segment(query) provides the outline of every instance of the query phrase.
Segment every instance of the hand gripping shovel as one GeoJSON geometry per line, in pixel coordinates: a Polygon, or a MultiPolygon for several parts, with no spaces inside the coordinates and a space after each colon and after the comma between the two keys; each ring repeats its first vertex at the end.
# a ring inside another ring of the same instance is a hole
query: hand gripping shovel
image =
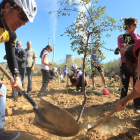
{"type": "MultiPolygon", "coordinates": [[[[95,125],[92,127],[88,129],[88,132],[94,129],[100,125],[104,122],[109,118],[110,118],[110,117],[113,113],[117,111],[117,110],[115,107],[111,112],[100,121],[95,125]]],[[[131,97],[132,97],[137,93],[135,89],[134,91],[130,92],[132,93],[130,94],[123,100],[121,104],[123,105],[126,104],[130,99],[131,101],[131,97]]]]}
{"type": "MultiPolygon", "coordinates": [[[[34,124],[44,130],[55,135],[67,137],[75,135],[79,132],[79,127],[75,119],[66,111],[46,101],[42,98],[41,97],[40,104],[39,106],[20,85],[16,85],[18,86],[16,87],[30,103],[34,108],[33,110],[35,113],[35,115],[34,124]]],[[[14,78],[4,69],[2,65],[0,65],[0,69],[10,81],[12,79],[14,78]]]]}

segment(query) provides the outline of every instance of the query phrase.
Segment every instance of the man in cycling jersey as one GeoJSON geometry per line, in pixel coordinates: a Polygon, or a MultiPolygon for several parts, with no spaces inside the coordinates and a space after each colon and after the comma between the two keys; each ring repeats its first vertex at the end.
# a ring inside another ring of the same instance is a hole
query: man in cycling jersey
{"type": "MultiPolygon", "coordinates": [[[[19,74],[17,60],[16,62],[15,53],[15,49],[16,35],[15,31],[20,27],[23,25],[25,25],[27,21],[33,22],[33,20],[35,16],[37,11],[36,4],[34,0],[2,0],[2,1],[0,4],[0,43],[6,42],[5,43],[5,47],[7,59],[8,66],[14,78],[13,80],[10,80],[11,84],[14,89],[18,91],[16,88],[16,85],[21,84],[21,78],[19,74]]],[[[20,133],[19,132],[15,132],[7,133],[4,131],[5,118],[5,114],[6,94],[6,88],[4,84],[4,81],[0,81],[0,140],[13,140],[17,139],[20,135],[20,133]]]]}

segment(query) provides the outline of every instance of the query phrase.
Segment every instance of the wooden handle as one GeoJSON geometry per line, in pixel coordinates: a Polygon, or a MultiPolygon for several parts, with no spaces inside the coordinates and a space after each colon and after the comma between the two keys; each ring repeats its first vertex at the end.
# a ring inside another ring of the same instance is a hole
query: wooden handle
{"type": "MultiPolygon", "coordinates": [[[[100,125],[104,122],[109,118],[110,118],[110,117],[113,113],[117,111],[117,110],[115,107],[111,112],[100,121],[95,125],[92,127],[88,129],[88,132],[92,130],[93,129],[94,129],[100,125]]],[[[131,100],[131,99],[134,95],[135,94],[137,93],[135,89],[134,91],[130,92],[132,93],[130,94],[123,100],[121,104],[124,105],[130,100],[131,100]]]]}
{"type": "MultiPolygon", "coordinates": [[[[21,93],[22,93],[25,98],[30,102],[35,109],[39,108],[38,107],[38,104],[28,95],[30,94],[26,94],[28,93],[21,87],[23,86],[17,85],[16,87],[20,92],[21,93]]],[[[6,77],[10,80],[14,79],[4,67],[0,64],[0,70],[4,73],[6,77]]]]}

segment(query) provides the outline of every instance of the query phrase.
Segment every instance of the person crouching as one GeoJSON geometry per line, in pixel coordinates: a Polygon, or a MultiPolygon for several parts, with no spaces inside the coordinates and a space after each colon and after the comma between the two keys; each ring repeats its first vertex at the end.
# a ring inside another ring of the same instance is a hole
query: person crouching
{"type": "MultiPolygon", "coordinates": [[[[71,85],[67,85],[67,87],[71,87],[76,86],[76,91],[79,91],[81,86],[81,93],[83,91],[82,84],[82,78],[83,72],[80,70],[78,68],[76,64],[73,64],[70,69],[72,72],[72,73],[70,76],[68,72],[67,74],[67,77],[70,79],[71,85]]],[[[84,80],[85,78],[84,83],[85,81],[85,86],[87,86],[87,80],[85,76],[84,80]]]]}

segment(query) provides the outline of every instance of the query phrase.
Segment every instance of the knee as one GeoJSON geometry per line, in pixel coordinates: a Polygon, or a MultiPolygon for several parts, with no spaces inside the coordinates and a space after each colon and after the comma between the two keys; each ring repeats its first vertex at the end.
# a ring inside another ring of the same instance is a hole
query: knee
{"type": "Polygon", "coordinates": [[[7,89],[5,85],[4,84],[0,84],[0,92],[4,95],[6,95],[7,89]]]}

